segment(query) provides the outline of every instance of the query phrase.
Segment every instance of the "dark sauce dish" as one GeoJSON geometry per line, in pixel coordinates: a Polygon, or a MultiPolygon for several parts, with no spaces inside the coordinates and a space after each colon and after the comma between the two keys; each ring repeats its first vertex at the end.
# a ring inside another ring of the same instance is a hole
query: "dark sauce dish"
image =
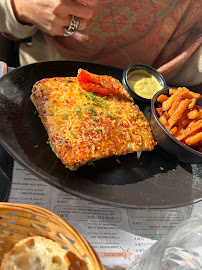
{"type": "MultiPolygon", "coordinates": [[[[169,133],[159,121],[156,112],[157,98],[162,94],[163,94],[167,95],[169,92],[169,88],[177,88],[175,87],[166,87],[166,88],[160,91],[155,94],[151,101],[151,119],[150,123],[154,137],[160,147],[169,153],[176,156],[180,161],[188,163],[201,163],[202,161],[202,154],[198,151],[193,149],[177,140],[176,138],[169,133]]],[[[198,105],[202,106],[202,98],[200,99],[199,99],[197,103],[198,105]]]]}
{"type": "Polygon", "coordinates": [[[140,95],[135,92],[132,88],[130,84],[129,79],[132,73],[132,72],[141,71],[153,76],[157,81],[158,86],[159,84],[159,89],[155,91],[155,89],[154,88],[155,93],[166,87],[166,83],[163,77],[157,70],[150,66],[143,64],[132,64],[130,65],[124,69],[122,77],[122,83],[124,87],[133,99],[141,102],[149,104],[150,103],[153,96],[153,94],[151,98],[147,98],[140,95]]]}

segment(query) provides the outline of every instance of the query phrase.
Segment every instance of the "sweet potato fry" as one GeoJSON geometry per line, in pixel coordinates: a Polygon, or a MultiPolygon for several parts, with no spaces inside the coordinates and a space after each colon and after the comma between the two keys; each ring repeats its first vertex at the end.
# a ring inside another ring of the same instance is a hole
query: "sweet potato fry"
{"type": "Polygon", "coordinates": [[[169,91],[169,95],[173,95],[177,90],[178,89],[174,89],[170,88],[169,91]]]}
{"type": "Polygon", "coordinates": [[[177,127],[177,131],[176,131],[175,135],[176,139],[178,135],[179,136],[183,133],[184,129],[184,126],[181,124],[180,123],[177,127]]]}
{"type": "Polygon", "coordinates": [[[170,130],[170,134],[173,135],[177,132],[177,127],[176,126],[174,127],[170,130]]]}
{"type": "Polygon", "coordinates": [[[162,114],[159,118],[160,123],[165,127],[167,126],[167,120],[165,116],[163,115],[162,114]]]}
{"type": "Polygon", "coordinates": [[[183,100],[183,96],[182,95],[178,96],[180,95],[176,96],[175,100],[174,100],[172,105],[170,109],[168,111],[169,116],[173,115],[173,114],[179,105],[179,103],[183,100]]]}
{"type": "Polygon", "coordinates": [[[193,98],[192,97],[191,102],[188,107],[188,109],[191,109],[195,106],[197,98],[193,98]]]}
{"type": "Polygon", "coordinates": [[[202,109],[198,108],[198,105],[197,107],[199,114],[199,115],[196,120],[198,120],[202,119],[202,109]]]}
{"type": "Polygon", "coordinates": [[[189,91],[183,94],[185,98],[191,99],[194,98],[198,99],[202,97],[201,96],[199,93],[191,92],[193,91],[189,91]]]}
{"type": "Polygon", "coordinates": [[[165,101],[162,104],[163,111],[169,110],[171,107],[177,95],[182,95],[190,91],[188,89],[184,87],[185,88],[178,88],[178,90],[165,101]]]}
{"type": "Polygon", "coordinates": [[[157,99],[158,102],[162,103],[168,99],[168,96],[163,94],[161,94],[157,99]]]}
{"type": "Polygon", "coordinates": [[[186,121],[188,110],[185,110],[183,114],[179,120],[177,121],[175,125],[177,126],[182,124],[185,119],[186,121]]]}
{"type": "Polygon", "coordinates": [[[188,99],[184,99],[186,100],[182,100],[179,104],[178,108],[176,109],[174,113],[168,120],[168,129],[170,130],[175,124],[182,116],[183,114],[186,110],[191,101],[188,99]]]}
{"type": "Polygon", "coordinates": [[[167,119],[169,119],[170,116],[169,115],[167,111],[166,111],[162,113],[165,117],[167,119]]]}
{"type": "Polygon", "coordinates": [[[193,120],[185,118],[182,122],[182,125],[185,127],[193,120]]]}
{"type": "Polygon", "coordinates": [[[191,135],[185,139],[185,143],[190,146],[191,146],[202,140],[202,132],[198,132],[200,133],[197,133],[193,135],[191,135]]]}
{"type": "Polygon", "coordinates": [[[156,112],[159,117],[162,115],[163,111],[162,112],[162,107],[158,108],[156,108],[156,112]]]}
{"type": "Polygon", "coordinates": [[[194,119],[198,117],[199,116],[199,112],[195,109],[196,110],[189,111],[187,114],[187,118],[190,119],[194,119]]]}
{"type": "Polygon", "coordinates": [[[180,142],[181,141],[191,134],[195,132],[201,128],[202,128],[202,120],[199,120],[195,122],[191,122],[186,128],[181,135],[176,137],[176,140],[177,138],[180,142]]]}

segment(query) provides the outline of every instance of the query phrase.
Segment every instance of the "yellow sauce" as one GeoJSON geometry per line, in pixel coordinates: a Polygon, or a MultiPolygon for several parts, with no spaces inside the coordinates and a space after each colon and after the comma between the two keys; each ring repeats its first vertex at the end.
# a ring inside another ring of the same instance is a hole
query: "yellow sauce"
{"type": "Polygon", "coordinates": [[[144,98],[151,99],[154,95],[156,93],[163,88],[162,87],[161,85],[160,85],[155,77],[146,71],[142,70],[134,70],[136,71],[132,71],[128,76],[128,83],[130,87],[135,93],[144,98]]]}

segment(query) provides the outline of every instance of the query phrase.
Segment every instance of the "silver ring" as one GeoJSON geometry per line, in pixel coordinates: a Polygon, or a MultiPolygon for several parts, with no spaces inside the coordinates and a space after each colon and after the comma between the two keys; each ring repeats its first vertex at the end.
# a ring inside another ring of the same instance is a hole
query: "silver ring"
{"type": "Polygon", "coordinates": [[[78,31],[80,24],[80,19],[78,17],[74,16],[73,15],[70,21],[70,23],[68,27],[65,27],[65,31],[64,35],[65,37],[73,35],[76,31],[78,31]]]}

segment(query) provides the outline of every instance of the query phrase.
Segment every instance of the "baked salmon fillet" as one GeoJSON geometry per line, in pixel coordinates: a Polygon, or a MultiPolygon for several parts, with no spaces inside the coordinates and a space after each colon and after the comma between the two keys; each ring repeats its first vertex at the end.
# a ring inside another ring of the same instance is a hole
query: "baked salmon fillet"
{"type": "Polygon", "coordinates": [[[153,150],[156,143],[153,138],[150,126],[144,115],[118,80],[106,75],[96,75],[86,71],[80,70],[77,77],[65,77],[45,78],[35,83],[32,90],[31,99],[38,112],[42,122],[46,129],[52,149],[65,166],[71,170],[76,170],[81,166],[90,162],[115,155],[119,156],[134,152],[138,152],[138,156],[143,151],[148,151],[153,150]]]}

